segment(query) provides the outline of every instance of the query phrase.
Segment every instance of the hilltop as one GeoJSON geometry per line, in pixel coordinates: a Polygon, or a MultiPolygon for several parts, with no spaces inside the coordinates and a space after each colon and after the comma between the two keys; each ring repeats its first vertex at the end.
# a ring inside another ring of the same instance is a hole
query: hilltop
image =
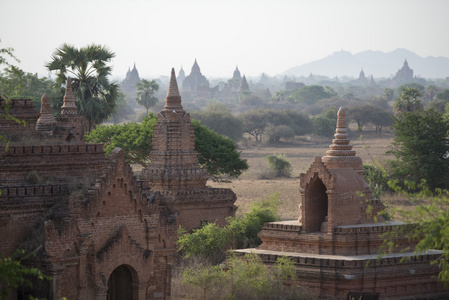
{"type": "Polygon", "coordinates": [[[367,76],[373,75],[375,78],[384,77],[393,77],[397,70],[401,68],[405,59],[407,59],[409,65],[414,71],[415,76],[423,78],[444,78],[449,77],[449,58],[445,57],[435,57],[431,56],[423,58],[413,52],[406,49],[397,49],[393,51],[385,53],[380,51],[374,51],[370,50],[354,54],[347,51],[338,51],[322,59],[291,68],[285,71],[282,75],[295,76],[308,76],[309,74],[329,76],[329,77],[342,76],[358,77],[362,68],[367,76]]]}

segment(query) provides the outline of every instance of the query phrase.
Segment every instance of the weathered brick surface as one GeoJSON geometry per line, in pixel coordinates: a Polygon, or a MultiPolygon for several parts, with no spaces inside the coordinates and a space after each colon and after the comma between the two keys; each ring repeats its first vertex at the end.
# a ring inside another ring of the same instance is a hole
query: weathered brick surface
{"type": "Polygon", "coordinates": [[[368,205],[375,216],[384,207],[380,201],[373,198],[371,189],[362,177],[362,160],[356,156],[347,138],[343,109],[339,109],[335,140],[324,158],[317,157],[307,172],[300,175],[300,189],[301,197],[299,220],[267,223],[259,234],[263,244],[256,249],[237,250],[236,252],[242,254],[254,251],[260,255],[266,264],[273,264],[278,256],[286,256],[294,260],[299,279],[297,284],[314,291],[322,297],[336,297],[344,300],[350,292],[364,292],[379,293],[381,299],[428,299],[434,297],[449,298],[449,290],[439,283],[437,277],[439,271],[438,266],[429,264],[442,254],[439,250],[416,256],[412,252],[404,253],[415,249],[418,240],[408,240],[402,233],[412,228],[402,223],[386,222],[379,218],[375,219],[368,212],[368,205]],[[398,245],[394,253],[378,258],[384,239],[383,234],[395,232],[393,242],[398,245]]]}
{"type": "Polygon", "coordinates": [[[183,109],[174,71],[172,70],[169,87],[164,108],[158,115],[153,135],[153,148],[150,154],[151,163],[142,171],[141,178],[148,181],[152,189],[161,192],[161,203],[169,208],[169,219],[187,230],[198,228],[205,221],[223,224],[228,216],[234,216],[236,208],[234,204],[236,200],[235,194],[229,189],[213,189],[205,186],[209,175],[198,164],[198,155],[194,148],[194,135],[193,126],[190,121],[190,115],[183,109]]]}
{"type": "Polygon", "coordinates": [[[146,168],[141,179],[135,178],[130,167],[124,160],[124,152],[117,148],[106,158],[101,144],[85,144],[82,137],[84,122],[83,118],[77,114],[71,89],[66,90],[62,112],[53,119],[49,112],[48,97],[43,97],[43,107],[39,124],[36,131],[33,127],[40,115],[34,110],[31,100],[23,99],[12,100],[10,112],[28,121],[25,127],[13,122],[0,122],[0,131],[13,135],[29,134],[40,143],[33,145],[21,145],[16,143],[8,148],[0,145],[0,242],[0,254],[10,256],[17,247],[36,252],[38,257],[31,262],[53,278],[47,287],[42,285],[39,296],[51,299],[106,299],[108,292],[120,287],[109,285],[108,280],[130,273],[132,284],[127,287],[135,299],[170,299],[171,266],[175,258],[177,229],[180,224],[189,230],[200,226],[202,220],[224,224],[225,218],[235,214],[235,195],[230,189],[212,189],[205,186],[208,176],[198,164],[197,154],[194,150],[194,137],[189,115],[182,110],[179,95],[172,95],[175,87],[171,84],[165,109],[161,112],[155,133],[151,167],[146,168]]]}

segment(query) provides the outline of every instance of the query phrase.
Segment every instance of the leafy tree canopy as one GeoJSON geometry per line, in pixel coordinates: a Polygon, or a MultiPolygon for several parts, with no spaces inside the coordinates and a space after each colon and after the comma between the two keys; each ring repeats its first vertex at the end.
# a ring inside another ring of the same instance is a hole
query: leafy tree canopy
{"type": "Polygon", "coordinates": [[[401,87],[400,90],[401,92],[394,105],[394,109],[396,113],[406,112],[410,112],[420,110],[423,108],[422,101],[418,98],[422,96],[422,95],[419,89],[415,87],[401,87]]]}
{"type": "Polygon", "coordinates": [[[148,115],[149,108],[153,106],[158,102],[158,98],[154,96],[154,93],[159,90],[159,85],[153,80],[149,81],[142,78],[141,82],[137,83],[137,96],[136,100],[138,104],[144,106],[146,110],[146,114],[148,115]]]}
{"type": "MultiPolygon", "coordinates": [[[[57,99],[59,96],[59,90],[54,88],[54,82],[45,77],[39,78],[37,74],[27,73],[15,66],[11,66],[5,69],[4,72],[0,78],[0,94],[7,98],[28,98],[32,100],[37,110],[40,110],[42,94],[47,93],[51,99],[57,99]]],[[[60,111],[61,107],[55,109],[60,111]]]]}
{"type": "Polygon", "coordinates": [[[321,99],[330,98],[337,95],[333,89],[329,87],[325,87],[317,85],[313,85],[309,86],[306,86],[300,89],[292,91],[291,95],[295,101],[293,102],[308,104],[313,104],[321,99]]]}
{"type": "Polygon", "coordinates": [[[406,180],[416,182],[426,181],[430,189],[449,187],[449,160],[448,156],[449,150],[449,118],[441,113],[431,109],[421,111],[404,112],[397,115],[393,126],[395,135],[390,152],[395,156],[396,160],[392,162],[394,177],[399,179],[402,182],[406,180]]]}
{"type": "Polygon", "coordinates": [[[51,62],[46,64],[47,70],[56,72],[56,77],[55,86],[61,89],[60,108],[62,105],[63,92],[66,82],[68,76],[72,78],[72,86],[79,113],[86,117],[89,122],[89,132],[93,129],[96,124],[99,124],[106,120],[114,113],[118,96],[118,84],[114,82],[110,83],[109,79],[112,69],[108,64],[116,55],[104,46],[92,44],[78,49],[71,45],[63,44],[60,48],[56,49],[52,56],[51,62]]]}
{"type": "Polygon", "coordinates": [[[206,106],[204,110],[200,111],[195,111],[191,113],[192,118],[201,122],[205,126],[211,129],[216,133],[226,136],[230,138],[236,142],[240,140],[243,136],[243,125],[241,119],[233,115],[229,108],[222,104],[218,102],[209,102],[206,106]]]}
{"type": "MultiPolygon", "coordinates": [[[[152,150],[152,141],[153,129],[157,120],[151,113],[149,116],[144,118],[142,123],[131,122],[120,125],[105,126],[101,125],[90,133],[86,135],[86,142],[105,143],[105,150],[108,155],[116,146],[124,149],[126,160],[131,163],[137,163],[143,166],[147,165],[150,151],[152,150]]],[[[217,134],[197,121],[193,121],[195,136],[195,149],[198,153],[199,164],[203,166],[208,172],[212,176],[217,179],[221,176],[226,175],[237,177],[248,168],[247,162],[241,158],[236,146],[232,140],[226,137],[217,134]]]]}

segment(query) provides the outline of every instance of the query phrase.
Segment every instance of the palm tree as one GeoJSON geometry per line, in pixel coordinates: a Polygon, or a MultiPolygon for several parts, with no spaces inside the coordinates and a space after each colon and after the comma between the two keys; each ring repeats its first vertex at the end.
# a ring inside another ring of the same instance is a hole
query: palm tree
{"type": "Polygon", "coordinates": [[[108,81],[112,70],[111,66],[106,65],[116,55],[104,46],[92,44],[78,49],[71,45],[63,44],[60,48],[56,49],[52,56],[52,61],[46,64],[48,71],[56,71],[56,86],[60,88],[64,87],[68,76],[72,77],[72,86],[78,109],[78,113],[84,116],[89,122],[89,132],[96,126],[95,125],[101,123],[109,118],[114,113],[118,96],[118,83],[108,81]]]}
{"type": "Polygon", "coordinates": [[[138,104],[144,106],[146,109],[146,114],[148,115],[149,108],[155,105],[158,101],[158,100],[154,95],[155,92],[159,90],[159,85],[154,81],[156,80],[147,81],[149,80],[142,79],[141,83],[137,83],[137,96],[136,100],[138,104]]]}

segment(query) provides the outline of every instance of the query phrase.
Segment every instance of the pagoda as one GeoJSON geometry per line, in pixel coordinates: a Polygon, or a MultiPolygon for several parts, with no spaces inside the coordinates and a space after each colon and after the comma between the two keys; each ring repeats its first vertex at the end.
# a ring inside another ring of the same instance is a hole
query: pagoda
{"type": "Polygon", "coordinates": [[[438,266],[429,264],[438,258],[441,252],[436,250],[430,250],[425,253],[413,253],[418,240],[407,239],[401,232],[406,231],[409,225],[397,222],[385,221],[380,214],[384,207],[380,200],[374,198],[370,187],[363,178],[363,165],[361,159],[352,148],[347,132],[345,109],[339,108],[335,137],[325,156],[316,158],[307,172],[300,175],[300,217],[296,220],[266,223],[259,235],[263,244],[255,249],[234,250],[239,254],[254,252],[261,256],[265,264],[271,265],[281,256],[289,257],[294,262],[299,280],[295,284],[313,291],[321,298],[332,297],[339,299],[432,299],[447,299],[449,292],[437,279],[439,271],[438,266]],[[392,253],[382,253],[385,235],[390,235],[397,246],[392,253]]]}
{"type": "Polygon", "coordinates": [[[236,208],[234,204],[237,196],[229,189],[222,189],[210,188],[205,185],[210,175],[198,164],[198,154],[195,149],[195,140],[194,129],[190,119],[190,114],[183,109],[174,69],[172,70],[164,109],[157,116],[157,123],[153,131],[153,148],[150,154],[150,164],[141,172],[141,179],[147,180],[152,190],[161,192],[161,201],[169,210],[179,224],[188,230],[199,227],[204,222],[216,222],[224,225],[226,217],[234,215],[236,208]]]}

